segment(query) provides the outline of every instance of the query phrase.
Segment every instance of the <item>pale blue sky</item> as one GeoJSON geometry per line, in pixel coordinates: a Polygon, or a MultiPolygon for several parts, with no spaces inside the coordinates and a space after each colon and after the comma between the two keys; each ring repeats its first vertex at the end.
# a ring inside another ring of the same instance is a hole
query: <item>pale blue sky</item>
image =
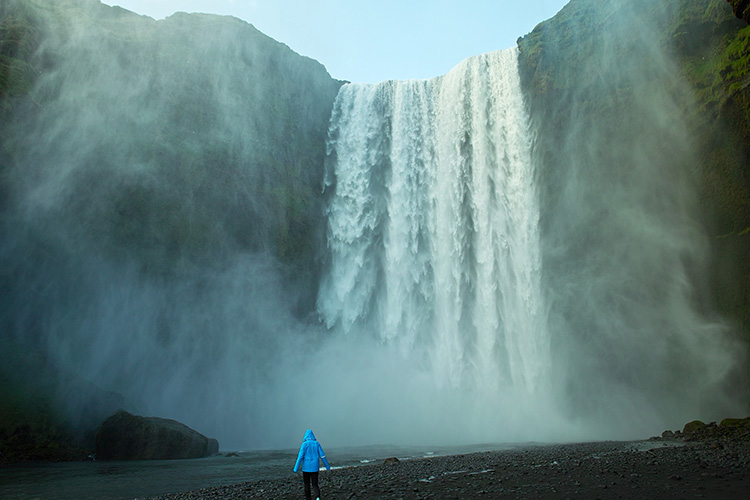
{"type": "Polygon", "coordinates": [[[218,0],[104,0],[105,4],[116,5],[138,13],[161,19],[177,11],[215,13],[235,16],[248,22],[267,35],[289,46],[297,52],[323,63],[334,78],[372,83],[388,79],[422,79],[444,74],[466,57],[514,46],[517,38],[529,32],[540,22],[553,16],[570,0],[218,0]]]}

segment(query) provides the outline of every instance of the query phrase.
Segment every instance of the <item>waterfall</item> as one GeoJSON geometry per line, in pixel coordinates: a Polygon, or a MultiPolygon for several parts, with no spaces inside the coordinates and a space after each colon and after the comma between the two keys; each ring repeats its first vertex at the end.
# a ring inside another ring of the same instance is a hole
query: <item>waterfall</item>
{"type": "Polygon", "coordinates": [[[637,438],[700,415],[733,414],[737,407],[726,388],[740,356],[723,322],[697,300],[706,263],[705,239],[700,229],[690,165],[698,161],[689,147],[663,148],[664,144],[688,145],[690,134],[676,96],[661,87],[674,75],[659,56],[647,60],[662,72],[654,84],[636,68],[602,76],[602,92],[629,89],[628,107],[592,109],[586,88],[561,103],[560,120],[531,127],[520,83],[517,48],[468,58],[445,76],[423,81],[389,81],[374,85],[344,85],[335,100],[329,131],[325,186],[327,195],[328,259],[318,295],[317,312],[333,338],[348,338],[357,364],[350,373],[372,391],[393,355],[400,364],[388,381],[389,410],[409,404],[410,431],[437,432],[454,428],[459,440],[637,438]]]}
{"type": "Polygon", "coordinates": [[[317,309],[328,327],[353,335],[375,335],[384,343],[396,344],[402,356],[420,361],[434,376],[437,387],[456,388],[494,399],[510,390],[530,395],[543,389],[550,362],[550,344],[541,289],[541,267],[538,196],[535,187],[535,171],[530,152],[531,138],[517,68],[517,48],[471,57],[443,77],[418,81],[389,81],[374,85],[352,83],[342,88],[335,103],[329,135],[326,188],[330,194],[328,217],[329,267],[321,285],[317,309]]]}
{"type": "Polygon", "coordinates": [[[330,446],[382,444],[452,444],[645,438],[697,418],[706,421],[747,414],[747,350],[742,327],[717,313],[713,301],[734,300],[735,289],[716,293],[727,276],[715,276],[714,247],[734,244],[707,238],[698,185],[707,171],[699,151],[713,152],[703,114],[662,36],[668,20],[650,18],[659,8],[640,2],[580,2],[515,48],[466,59],[446,75],[429,80],[340,85],[315,61],[299,56],[235,18],[222,21],[179,15],[132,30],[136,18],[78,16],[76,6],[56,7],[34,61],[47,61],[26,97],[10,100],[0,123],[1,154],[0,335],[8,343],[6,371],[22,381],[13,353],[25,349],[60,372],[57,381],[28,364],[29,378],[64,399],[73,418],[100,410],[77,394],[78,380],[121,394],[130,412],[180,420],[232,449],[285,449],[308,427],[330,446]]]}

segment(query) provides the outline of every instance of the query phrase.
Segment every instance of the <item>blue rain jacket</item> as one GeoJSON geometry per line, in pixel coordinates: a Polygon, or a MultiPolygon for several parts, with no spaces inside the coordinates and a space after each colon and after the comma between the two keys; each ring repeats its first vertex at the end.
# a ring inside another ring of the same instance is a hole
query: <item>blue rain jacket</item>
{"type": "Polygon", "coordinates": [[[303,472],[319,472],[319,460],[322,459],[327,470],[331,470],[322,447],[316,439],[312,431],[309,428],[305,433],[294,468],[294,472],[297,472],[301,463],[303,472]]]}

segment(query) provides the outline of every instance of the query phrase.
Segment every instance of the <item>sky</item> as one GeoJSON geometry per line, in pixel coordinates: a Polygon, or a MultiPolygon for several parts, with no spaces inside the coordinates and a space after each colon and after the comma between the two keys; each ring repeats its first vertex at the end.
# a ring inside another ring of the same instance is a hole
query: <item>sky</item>
{"type": "Polygon", "coordinates": [[[465,58],[483,53],[515,46],[517,38],[528,33],[539,23],[555,15],[570,0],[103,0],[105,4],[118,5],[128,10],[161,20],[175,12],[201,12],[235,16],[250,23],[263,33],[287,45],[296,52],[321,62],[334,78],[355,82],[373,83],[391,79],[422,79],[443,75],[465,58]]]}

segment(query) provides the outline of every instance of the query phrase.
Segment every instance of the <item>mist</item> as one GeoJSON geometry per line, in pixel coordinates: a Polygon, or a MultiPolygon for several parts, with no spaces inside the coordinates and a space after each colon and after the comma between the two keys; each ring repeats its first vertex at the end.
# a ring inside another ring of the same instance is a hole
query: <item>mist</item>
{"type": "MultiPolygon", "coordinates": [[[[555,90],[537,102],[535,155],[540,166],[543,259],[550,324],[557,332],[552,339],[557,373],[565,374],[565,396],[560,405],[569,415],[584,413],[623,429],[678,428],[693,415],[709,421],[721,418],[722,414],[745,412],[736,370],[744,361],[744,348],[737,343],[734,324],[716,315],[708,288],[709,240],[704,228],[707,221],[698,206],[698,182],[701,165],[695,146],[704,120],[661,32],[681,14],[678,2],[658,6],[645,2],[609,2],[603,5],[582,1],[566,5],[568,42],[580,56],[555,70],[555,90]]],[[[550,50],[548,64],[567,51],[550,50]]]]}
{"type": "MultiPolygon", "coordinates": [[[[63,5],[51,2],[48,11],[25,10],[42,30],[32,62],[40,71],[29,98],[18,102],[5,126],[7,196],[2,221],[3,332],[32,352],[40,352],[61,371],[123,395],[127,411],[178,419],[231,448],[280,446],[297,441],[308,420],[298,409],[303,397],[295,389],[303,356],[321,333],[308,325],[314,303],[324,236],[320,190],[330,107],[341,83],[331,79],[320,63],[301,57],[237,19],[183,14],[158,22],[91,1],[63,5]],[[282,405],[288,396],[295,405],[282,405]]],[[[81,409],[68,408],[74,421],[81,409]]],[[[60,387],[60,394],[68,394],[72,387],[60,387]]]]}
{"type": "Polygon", "coordinates": [[[295,447],[308,427],[327,446],[375,444],[452,444],[645,438],[699,417],[708,421],[749,410],[732,395],[744,389],[731,376],[745,360],[728,321],[715,313],[706,286],[709,248],[697,202],[696,115],[690,93],[657,35],[669,12],[642,2],[576,2],[563,11],[589,10],[570,25],[580,58],[564,62],[552,39],[546,63],[559,72],[549,95],[531,93],[522,61],[528,46],[468,58],[445,76],[429,80],[353,85],[333,80],[317,62],[301,57],[237,19],[180,14],[158,22],[91,2],[59,10],[67,24],[44,18],[45,32],[33,58],[40,71],[28,98],[16,106],[6,127],[6,190],[1,223],[0,277],[5,295],[0,320],[8,337],[44,354],[60,369],[123,396],[127,411],[175,419],[219,440],[222,450],[295,447]]]}

